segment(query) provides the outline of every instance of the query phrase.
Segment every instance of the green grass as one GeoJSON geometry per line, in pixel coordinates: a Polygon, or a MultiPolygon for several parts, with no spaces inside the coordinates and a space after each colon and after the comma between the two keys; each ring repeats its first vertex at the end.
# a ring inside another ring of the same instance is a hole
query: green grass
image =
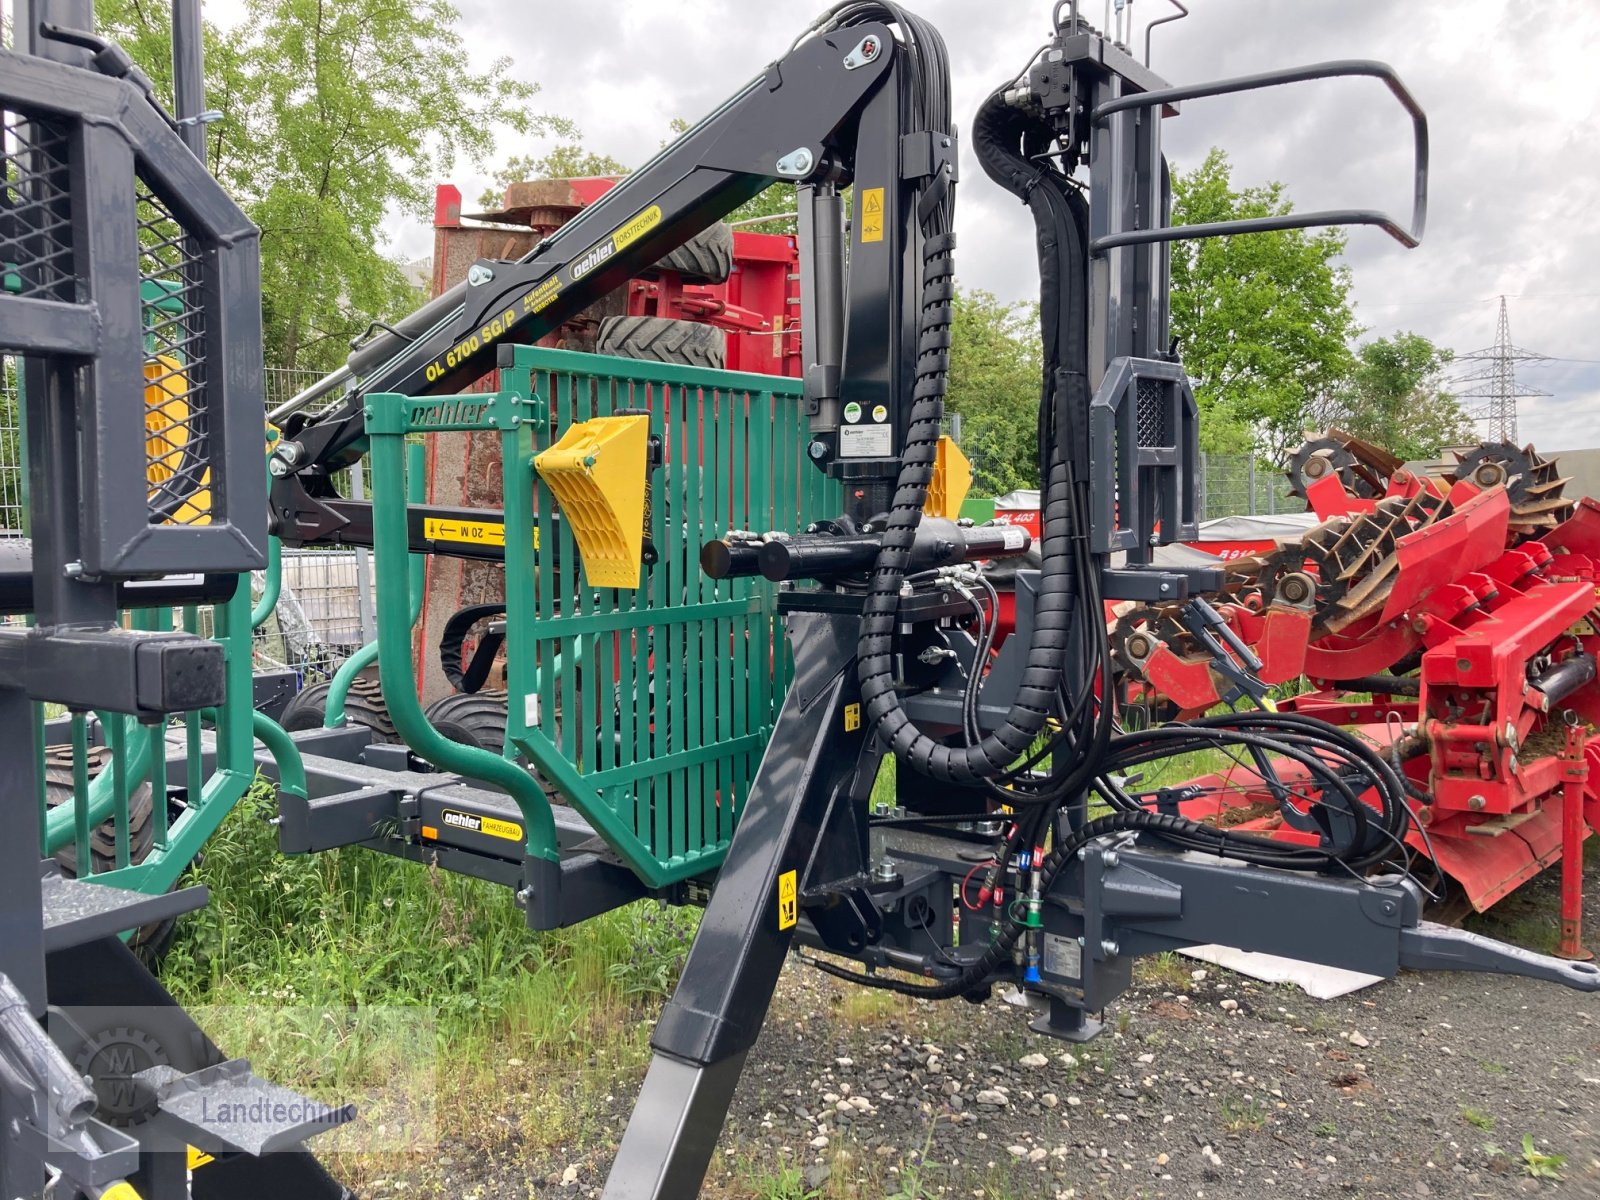
{"type": "Polygon", "coordinates": [[[1466,1123],[1482,1131],[1492,1131],[1496,1123],[1495,1118],[1482,1110],[1471,1106],[1462,1105],[1459,1110],[1462,1118],[1466,1123]]]}
{"type": "MultiPolygon", "coordinates": [[[[606,1134],[608,1093],[645,1065],[654,1015],[675,981],[699,914],[642,904],[604,915],[570,931],[530,932],[509,889],[356,848],[288,858],[276,850],[273,791],[258,782],[209,843],[192,880],[211,889],[210,905],[185,919],[162,967],[163,982],[182,1005],[200,1009],[226,1054],[247,1054],[262,1076],[322,1094],[331,1080],[371,1115],[373,1091],[392,1097],[428,1095],[437,1109],[440,1132],[484,1145],[572,1151],[606,1134]]],[[[358,1184],[367,1165],[358,1160],[344,1171],[358,1184]]],[[[371,1169],[392,1169],[394,1159],[378,1157],[371,1169]]]]}
{"type": "Polygon", "coordinates": [[[1235,1134],[1258,1131],[1266,1125],[1269,1111],[1266,1105],[1256,1098],[1246,1101],[1242,1098],[1223,1097],[1219,1103],[1220,1114],[1227,1132],[1235,1134]]]}

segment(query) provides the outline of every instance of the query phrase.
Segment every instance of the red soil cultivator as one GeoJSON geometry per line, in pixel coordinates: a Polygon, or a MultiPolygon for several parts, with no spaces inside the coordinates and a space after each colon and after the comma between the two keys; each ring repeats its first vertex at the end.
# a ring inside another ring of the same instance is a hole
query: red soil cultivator
{"type": "MultiPolygon", "coordinates": [[[[1411,472],[1387,452],[1331,430],[1301,447],[1289,464],[1291,483],[1322,522],[1303,536],[1228,564],[1228,588],[1208,606],[1137,607],[1120,613],[1112,629],[1113,650],[1130,680],[1188,713],[1200,710],[1303,676],[1310,688],[1278,705],[1354,728],[1401,763],[1412,784],[1413,822],[1406,838],[1414,868],[1452,879],[1471,906],[1482,911],[1556,861],[1565,861],[1562,954],[1577,956],[1582,841],[1600,822],[1600,797],[1589,778],[1600,761],[1597,607],[1600,579],[1600,503],[1567,501],[1554,462],[1507,444],[1480,445],[1437,473],[1411,472]]],[[[1161,791],[1160,802],[1174,810],[1304,844],[1339,835],[1340,806],[1311,803],[1306,769],[1260,757],[1161,791]]]]}

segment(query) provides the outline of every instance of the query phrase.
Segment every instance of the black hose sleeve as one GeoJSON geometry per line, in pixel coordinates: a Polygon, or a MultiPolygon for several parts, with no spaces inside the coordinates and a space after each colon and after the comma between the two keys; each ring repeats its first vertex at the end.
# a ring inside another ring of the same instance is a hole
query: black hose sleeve
{"type": "Polygon", "coordinates": [[[451,616],[446,623],[439,642],[439,663],[441,671],[452,687],[458,691],[473,690],[463,688],[465,677],[463,659],[464,643],[472,627],[484,620],[506,615],[507,610],[504,603],[491,603],[464,607],[451,616]]]}

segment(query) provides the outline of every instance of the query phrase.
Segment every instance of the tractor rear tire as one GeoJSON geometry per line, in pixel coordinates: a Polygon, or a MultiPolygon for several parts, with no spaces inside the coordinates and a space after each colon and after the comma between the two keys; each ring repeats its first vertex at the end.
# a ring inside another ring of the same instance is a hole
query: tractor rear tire
{"type": "MultiPolygon", "coordinates": [[[[346,696],[345,715],[347,721],[367,728],[378,743],[398,743],[400,739],[388,711],[379,681],[358,676],[353,682],[346,696]]],[[[280,723],[287,733],[323,728],[330,682],[322,682],[304,687],[284,709],[280,723]]]]}
{"type": "Polygon", "coordinates": [[[696,367],[723,369],[726,364],[726,336],[722,330],[703,323],[654,317],[621,316],[606,318],[601,324],[596,344],[597,353],[648,361],[674,363],[696,367]]]}
{"type": "MultiPolygon", "coordinates": [[[[130,794],[128,802],[129,864],[136,865],[145,861],[154,846],[153,794],[150,782],[146,780],[130,794]]],[[[47,806],[52,809],[72,802],[74,795],[74,777],[71,746],[47,747],[45,763],[45,786],[47,806]]],[[[176,918],[169,917],[136,929],[127,943],[149,967],[155,968],[170,945],[175,932],[176,918]]],[[[117,869],[115,822],[108,818],[90,831],[89,850],[93,873],[98,874],[117,869]]],[[[63,846],[54,856],[63,876],[78,878],[77,846],[75,840],[63,846]]],[[[103,747],[92,747],[89,752],[89,774],[91,779],[102,771],[110,769],[110,751],[103,747]]]]}
{"type": "Polygon", "coordinates": [[[731,228],[724,222],[718,221],[658,261],[653,270],[678,272],[685,282],[717,284],[725,282],[730,276],[733,264],[733,236],[731,228]]]}
{"type": "Polygon", "coordinates": [[[506,691],[485,689],[474,693],[457,693],[441,698],[428,707],[424,715],[438,732],[451,741],[501,754],[504,748],[508,721],[508,696],[506,691]]]}

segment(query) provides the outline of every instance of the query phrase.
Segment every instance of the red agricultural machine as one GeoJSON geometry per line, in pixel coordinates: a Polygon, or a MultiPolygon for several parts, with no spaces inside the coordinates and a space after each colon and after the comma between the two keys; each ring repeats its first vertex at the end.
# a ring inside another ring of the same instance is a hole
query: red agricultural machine
{"type": "MultiPolygon", "coordinates": [[[[799,264],[798,238],[774,221],[741,229],[717,222],[544,339],[546,345],[790,377],[801,375],[799,264]]],[[[599,176],[515,183],[508,187],[498,208],[464,215],[459,188],[445,184],[436,188],[432,292],[436,297],[463,280],[476,260],[523,254],[616,187],[619,177],[599,176]]]]}
{"type": "MultiPolygon", "coordinates": [[[[1582,841],[1600,821],[1600,798],[1589,779],[1600,753],[1595,620],[1600,572],[1600,503],[1565,500],[1555,462],[1508,444],[1481,444],[1435,472],[1413,471],[1379,448],[1331,430],[1301,446],[1288,467],[1292,487],[1321,522],[1302,536],[1281,540],[1269,551],[1230,560],[1228,589],[1207,606],[1136,606],[1120,612],[1112,628],[1113,651],[1126,674],[1187,714],[1242,698],[1252,677],[1269,686],[1304,680],[1306,689],[1277,705],[1352,727],[1403,766],[1416,818],[1406,839],[1414,864],[1459,888],[1456,900],[1482,911],[1556,861],[1565,862],[1562,950],[1577,955],[1582,841]]],[[[1329,811],[1296,803],[1292,769],[1263,773],[1254,762],[1241,762],[1166,791],[1174,810],[1309,845],[1329,836],[1329,811]]]]}

